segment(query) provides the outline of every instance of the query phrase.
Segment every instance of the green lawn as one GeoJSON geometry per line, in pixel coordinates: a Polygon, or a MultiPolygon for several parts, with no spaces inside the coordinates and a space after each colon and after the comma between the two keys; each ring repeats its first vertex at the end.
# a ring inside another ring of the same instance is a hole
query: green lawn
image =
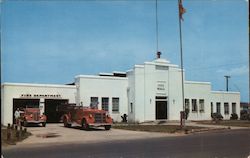
{"type": "Polygon", "coordinates": [[[250,127],[250,121],[240,120],[224,120],[217,122],[218,123],[211,121],[197,121],[197,123],[201,124],[216,125],[230,126],[245,127],[250,127]]]}
{"type": "Polygon", "coordinates": [[[179,125],[117,125],[113,126],[113,128],[120,129],[128,130],[139,131],[155,132],[172,133],[180,133],[190,131],[193,129],[202,129],[202,127],[198,127],[186,126],[185,129],[181,129],[179,125]]]}

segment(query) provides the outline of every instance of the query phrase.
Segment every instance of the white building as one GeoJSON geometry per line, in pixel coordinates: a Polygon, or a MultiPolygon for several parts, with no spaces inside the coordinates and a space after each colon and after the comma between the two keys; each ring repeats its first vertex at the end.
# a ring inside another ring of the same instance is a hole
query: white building
{"type": "MultiPolygon", "coordinates": [[[[1,85],[1,92],[2,124],[6,125],[13,122],[13,113],[17,107],[24,107],[28,106],[39,107],[48,117],[48,122],[58,122],[61,115],[60,108],[67,103],[75,103],[79,106],[87,106],[98,105],[98,109],[103,109],[109,112],[115,121],[121,121],[121,115],[128,114],[128,120],[132,122],[142,122],[156,120],[180,120],[180,113],[183,109],[182,100],[182,93],[181,70],[177,65],[172,64],[168,61],[159,57],[155,60],[151,62],[146,62],[141,65],[136,65],[130,70],[126,72],[101,73],[97,76],[89,75],[82,75],[76,76],[74,85],[31,84],[11,83],[5,83],[1,85]]],[[[240,114],[240,92],[211,91],[211,83],[207,82],[184,81],[184,88],[185,108],[190,109],[188,120],[210,120],[213,112],[220,112],[225,119],[229,119],[232,113],[240,114]]]]}

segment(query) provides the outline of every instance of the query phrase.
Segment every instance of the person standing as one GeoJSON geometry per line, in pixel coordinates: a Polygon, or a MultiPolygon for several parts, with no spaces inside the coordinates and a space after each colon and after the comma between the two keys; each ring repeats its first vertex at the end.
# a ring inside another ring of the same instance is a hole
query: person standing
{"type": "Polygon", "coordinates": [[[14,115],[15,115],[15,122],[17,126],[19,124],[20,112],[19,108],[17,108],[14,115]]]}

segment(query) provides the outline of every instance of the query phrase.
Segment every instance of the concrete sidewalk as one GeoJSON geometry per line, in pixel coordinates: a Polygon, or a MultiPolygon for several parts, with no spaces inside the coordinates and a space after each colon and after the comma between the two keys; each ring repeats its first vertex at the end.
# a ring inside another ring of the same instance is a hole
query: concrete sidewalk
{"type": "MultiPolygon", "coordinates": [[[[216,128],[226,129],[224,128],[237,129],[249,129],[250,127],[242,127],[232,126],[228,126],[213,124],[215,125],[201,124],[202,123],[187,120],[185,123],[186,126],[190,126],[201,127],[213,129],[216,128]]],[[[178,125],[176,126],[180,125],[180,121],[166,121],[162,120],[164,121],[156,121],[148,122],[140,123],[143,125],[178,125]]]]}

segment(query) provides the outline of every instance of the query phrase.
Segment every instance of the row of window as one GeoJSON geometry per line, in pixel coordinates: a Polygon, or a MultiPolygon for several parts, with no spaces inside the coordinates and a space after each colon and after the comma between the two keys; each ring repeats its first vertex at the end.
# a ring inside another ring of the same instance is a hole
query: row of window
{"type": "MultiPolygon", "coordinates": [[[[199,100],[197,99],[191,99],[192,108],[192,112],[198,112],[198,108],[197,101],[198,100],[199,106],[199,111],[201,112],[205,112],[204,107],[204,99],[199,99],[199,100]]],[[[189,112],[190,110],[190,99],[185,99],[185,110],[186,108],[189,112]]]]}
{"type": "MultiPolygon", "coordinates": [[[[229,114],[229,104],[230,103],[226,102],[224,104],[224,114],[227,115],[229,114]]],[[[220,113],[221,115],[221,103],[220,102],[216,102],[216,113],[220,113]]],[[[232,113],[236,113],[236,103],[233,103],[231,104],[232,108],[232,113]]],[[[211,102],[211,113],[214,113],[213,106],[213,102],[211,102]]]]}
{"type": "MultiPolygon", "coordinates": [[[[119,112],[119,98],[117,97],[113,97],[112,100],[112,112],[119,112]]],[[[107,97],[102,97],[101,100],[101,108],[106,111],[109,111],[109,98],[107,97]]],[[[99,103],[98,98],[99,97],[91,97],[90,100],[90,107],[93,108],[97,108],[99,103]]]]}
{"type": "MultiPolygon", "coordinates": [[[[192,111],[193,112],[198,112],[198,107],[197,102],[198,100],[199,108],[199,112],[205,112],[204,107],[204,103],[205,103],[204,99],[191,99],[192,111]]],[[[229,114],[229,104],[230,103],[226,102],[224,104],[224,114],[227,115],[229,114]]],[[[189,112],[190,110],[190,99],[185,99],[185,110],[186,108],[189,112]]],[[[221,104],[220,102],[216,102],[216,113],[221,113],[221,104]]],[[[232,113],[236,113],[236,103],[232,103],[232,113]]],[[[213,113],[214,112],[213,107],[213,102],[211,102],[211,113],[213,113]]]]}

